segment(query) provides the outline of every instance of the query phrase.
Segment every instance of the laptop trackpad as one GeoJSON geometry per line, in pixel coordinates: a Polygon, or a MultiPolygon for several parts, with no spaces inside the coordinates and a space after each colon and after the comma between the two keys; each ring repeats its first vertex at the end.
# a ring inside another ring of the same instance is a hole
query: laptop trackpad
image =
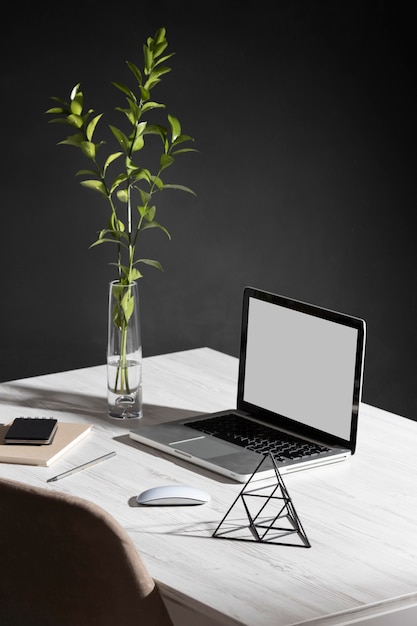
{"type": "Polygon", "coordinates": [[[173,442],[169,444],[171,448],[185,452],[187,454],[203,459],[212,459],[216,457],[239,452],[235,445],[208,437],[202,436],[197,438],[189,440],[173,442]]]}

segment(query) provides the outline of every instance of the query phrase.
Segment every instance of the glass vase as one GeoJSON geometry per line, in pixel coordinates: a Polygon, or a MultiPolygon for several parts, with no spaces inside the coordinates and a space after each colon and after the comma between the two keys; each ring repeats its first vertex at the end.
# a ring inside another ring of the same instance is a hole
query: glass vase
{"type": "Polygon", "coordinates": [[[108,412],[111,417],[120,419],[141,418],[143,414],[142,399],[142,350],[139,311],[139,297],[138,286],[136,282],[126,285],[121,284],[117,281],[111,281],[109,289],[108,330],[107,359],[107,388],[108,412]]]}

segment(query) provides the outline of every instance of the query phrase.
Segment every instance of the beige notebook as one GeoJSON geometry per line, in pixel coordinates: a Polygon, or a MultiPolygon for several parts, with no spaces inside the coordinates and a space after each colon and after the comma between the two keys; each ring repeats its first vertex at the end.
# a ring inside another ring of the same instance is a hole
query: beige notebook
{"type": "Polygon", "coordinates": [[[59,422],[58,427],[53,440],[51,444],[41,445],[27,445],[5,444],[4,437],[10,425],[11,424],[0,425],[0,462],[30,465],[45,466],[49,466],[90,433],[92,428],[91,424],[59,422]]]}

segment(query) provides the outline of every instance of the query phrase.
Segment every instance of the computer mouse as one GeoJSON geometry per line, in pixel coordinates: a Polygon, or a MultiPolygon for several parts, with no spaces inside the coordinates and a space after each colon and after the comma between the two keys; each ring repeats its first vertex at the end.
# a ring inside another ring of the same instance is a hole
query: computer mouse
{"type": "Polygon", "coordinates": [[[210,495],[202,489],[186,485],[166,485],[148,489],[139,494],[136,499],[138,503],[142,505],[163,506],[168,505],[172,506],[185,505],[199,505],[207,503],[210,499],[210,495]]]}

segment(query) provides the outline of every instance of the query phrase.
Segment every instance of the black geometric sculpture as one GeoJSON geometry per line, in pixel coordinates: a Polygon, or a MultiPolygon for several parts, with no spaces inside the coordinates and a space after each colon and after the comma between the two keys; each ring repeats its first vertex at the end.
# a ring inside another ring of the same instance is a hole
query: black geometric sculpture
{"type": "Polygon", "coordinates": [[[244,541],[252,541],[299,547],[312,547],[299,519],[273,456],[269,454],[264,457],[214,532],[212,537],[244,541]],[[263,464],[272,464],[275,474],[275,478],[265,484],[265,480],[258,480],[255,476],[263,464]]]}

